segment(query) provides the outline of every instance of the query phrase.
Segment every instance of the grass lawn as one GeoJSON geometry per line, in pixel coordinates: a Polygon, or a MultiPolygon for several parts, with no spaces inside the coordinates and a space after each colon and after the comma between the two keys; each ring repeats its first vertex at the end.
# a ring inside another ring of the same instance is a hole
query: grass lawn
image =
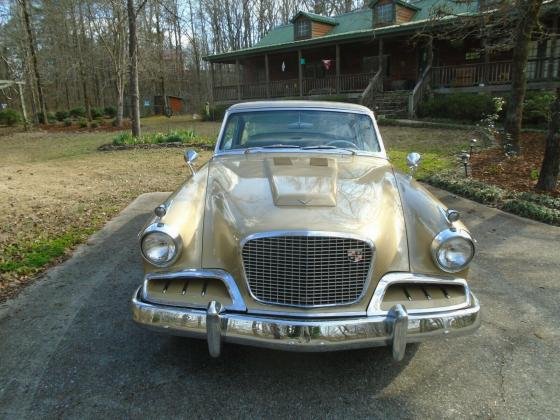
{"type": "MultiPolygon", "coordinates": [[[[173,148],[128,150],[105,152],[96,150],[100,145],[111,142],[116,132],[52,132],[36,131],[28,133],[11,133],[0,137],[0,180],[0,284],[0,301],[13,294],[36,273],[65,256],[72,247],[83,241],[141,193],[156,191],[172,191],[188,176],[181,149],[173,148]]],[[[405,156],[410,151],[423,152],[423,173],[448,167],[454,164],[454,154],[468,143],[469,131],[419,128],[381,127],[385,142],[396,165],[405,169],[405,156]]],[[[153,117],[141,120],[145,132],[193,129],[197,135],[213,140],[218,133],[219,123],[193,121],[188,117],[153,117]]],[[[210,152],[200,152],[199,165],[209,158],[210,152]]]]}

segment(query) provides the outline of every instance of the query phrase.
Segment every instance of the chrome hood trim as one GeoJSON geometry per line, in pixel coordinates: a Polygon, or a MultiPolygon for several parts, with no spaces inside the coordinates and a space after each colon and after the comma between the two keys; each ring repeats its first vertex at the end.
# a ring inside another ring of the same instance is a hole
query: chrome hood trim
{"type": "MultiPolygon", "coordinates": [[[[213,158],[209,165],[207,192],[204,217],[203,250],[202,266],[225,270],[231,273],[246,296],[250,296],[244,278],[241,254],[241,242],[248,236],[262,232],[283,231],[329,231],[343,235],[350,232],[373,243],[376,249],[376,261],[365,297],[370,297],[379,278],[388,271],[405,271],[409,269],[406,233],[402,208],[392,168],[386,160],[378,157],[308,153],[301,152],[296,158],[293,153],[264,153],[241,155],[224,155],[213,158]],[[287,177],[293,183],[302,173],[301,167],[311,166],[311,159],[321,159],[314,162],[318,164],[321,188],[316,190],[316,197],[323,205],[307,206],[300,203],[293,205],[277,205],[278,200],[294,200],[297,194],[304,195],[304,181],[297,190],[290,191],[283,187],[275,191],[270,179],[279,176],[287,177]],[[289,157],[292,163],[297,160],[296,165],[286,165],[278,172],[276,165],[271,165],[270,160],[289,157]]],[[[364,299],[359,304],[365,312],[368,299],[364,299]]],[[[269,305],[254,303],[261,308],[269,305]]]]}

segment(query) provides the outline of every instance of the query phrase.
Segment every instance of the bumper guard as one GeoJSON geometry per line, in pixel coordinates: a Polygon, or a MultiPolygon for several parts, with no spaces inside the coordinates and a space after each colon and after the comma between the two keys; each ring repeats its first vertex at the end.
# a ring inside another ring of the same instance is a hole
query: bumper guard
{"type": "Polygon", "coordinates": [[[480,326],[480,306],[475,296],[471,294],[469,305],[463,309],[416,314],[409,314],[404,306],[400,304],[393,306],[385,315],[337,318],[314,319],[262,316],[226,311],[219,302],[211,301],[206,310],[185,308],[151,304],[142,300],[141,287],[134,294],[132,301],[133,320],[144,327],[177,335],[207,339],[210,356],[217,357],[221,354],[222,341],[288,351],[319,352],[382,346],[391,346],[394,360],[403,360],[407,343],[419,342],[434,338],[463,335],[472,332],[480,326]]]}

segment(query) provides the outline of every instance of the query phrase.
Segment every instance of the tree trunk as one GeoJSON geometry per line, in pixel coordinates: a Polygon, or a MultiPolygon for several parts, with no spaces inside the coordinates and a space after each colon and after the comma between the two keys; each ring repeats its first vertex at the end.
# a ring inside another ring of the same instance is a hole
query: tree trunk
{"type": "Polygon", "coordinates": [[[27,0],[21,0],[23,14],[25,27],[27,34],[28,47],[31,59],[31,62],[33,69],[36,86],[40,109],[42,115],[43,123],[48,125],[47,110],[45,99],[43,94],[43,90],[35,48],[35,42],[31,27],[30,18],[28,7],[27,0]]]}
{"type": "Polygon", "coordinates": [[[122,76],[118,76],[116,82],[117,98],[116,127],[123,127],[123,121],[124,99],[124,81],[122,76]]]}
{"type": "Polygon", "coordinates": [[[140,119],[139,88],[138,79],[138,59],[137,36],[137,13],[134,4],[134,0],[127,0],[127,5],[129,32],[129,66],[130,88],[130,102],[131,124],[132,135],[137,138],[141,136],[140,119]]]}
{"type": "Polygon", "coordinates": [[[84,60],[84,43],[82,42],[85,38],[85,31],[83,15],[82,4],[78,1],[79,25],[79,34],[76,26],[76,42],[79,65],[79,69],[82,86],[84,102],[84,106],[86,113],[86,117],[88,121],[92,122],[91,106],[91,102],[89,94],[88,83],[84,60]]]}
{"type": "Polygon", "coordinates": [[[526,69],[532,32],[537,23],[542,0],[519,0],[517,3],[518,20],[513,35],[514,40],[511,76],[512,80],[511,87],[511,93],[508,104],[505,122],[504,126],[507,138],[508,148],[515,152],[520,152],[520,141],[521,127],[523,112],[523,103],[525,98],[526,88],[526,69]]]}
{"type": "Polygon", "coordinates": [[[551,105],[551,113],[544,156],[536,189],[546,191],[553,191],[556,189],[560,167],[560,90],[558,88],[555,101],[551,105]]]}

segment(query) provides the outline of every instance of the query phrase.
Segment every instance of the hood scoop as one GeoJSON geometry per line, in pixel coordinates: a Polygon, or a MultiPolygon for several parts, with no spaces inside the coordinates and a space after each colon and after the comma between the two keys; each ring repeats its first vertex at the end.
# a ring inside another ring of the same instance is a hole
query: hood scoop
{"type": "Polygon", "coordinates": [[[336,159],[313,157],[309,158],[275,157],[264,161],[275,206],[336,207],[336,191],[338,171],[336,159]]]}

